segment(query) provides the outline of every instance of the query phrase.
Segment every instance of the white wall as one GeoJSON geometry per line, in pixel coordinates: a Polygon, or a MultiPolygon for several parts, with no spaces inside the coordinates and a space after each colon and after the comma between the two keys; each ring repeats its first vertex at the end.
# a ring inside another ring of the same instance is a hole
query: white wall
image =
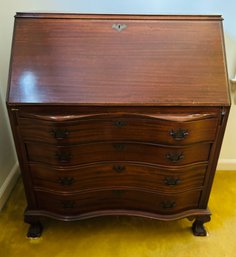
{"type": "MultiPolygon", "coordinates": [[[[223,14],[225,19],[224,23],[227,55],[228,68],[230,77],[233,77],[236,71],[236,17],[235,13],[236,7],[236,1],[230,0],[204,0],[192,1],[180,0],[176,1],[172,0],[117,0],[76,0],[71,1],[65,0],[53,0],[49,1],[43,0],[26,0],[16,1],[10,0],[6,1],[0,0],[0,101],[0,191],[0,209],[1,207],[1,195],[3,192],[3,188],[7,187],[9,180],[9,175],[11,170],[15,170],[16,164],[16,160],[5,107],[5,98],[7,87],[8,68],[9,64],[11,41],[13,25],[13,17],[16,11],[26,11],[69,12],[98,13],[127,13],[150,14],[223,14]]],[[[232,168],[236,169],[236,153],[235,149],[236,141],[235,131],[236,125],[236,119],[234,119],[236,112],[235,102],[234,100],[227,129],[221,154],[220,164],[219,168],[232,168]],[[229,161],[232,164],[228,165],[229,161]]],[[[233,101],[236,96],[232,94],[233,101]]]]}
{"type": "MultiPolygon", "coordinates": [[[[235,85],[230,84],[231,96],[232,104],[228,122],[222,147],[220,157],[219,163],[217,168],[223,170],[236,170],[236,147],[235,149],[236,143],[236,118],[235,120],[236,114],[236,90],[235,85]]],[[[234,38],[232,34],[226,33],[225,34],[225,39],[226,51],[228,70],[229,78],[233,78],[235,76],[236,72],[236,35],[234,38]]],[[[236,30],[236,25],[235,27],[235,32],[236,30]]]]}

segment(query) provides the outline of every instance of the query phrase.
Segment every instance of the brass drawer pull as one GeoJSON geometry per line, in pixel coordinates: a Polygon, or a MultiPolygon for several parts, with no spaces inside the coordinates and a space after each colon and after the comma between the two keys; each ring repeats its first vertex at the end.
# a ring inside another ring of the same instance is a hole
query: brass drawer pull
{"type": "Polygon", "coordinates": [[[115,126],[120,128],[126,126],[127,124],[127,122],[121,120],[117,120],[119,121],[116,121],[113,123],[115,126]]]}
{"type": "Polygon", "coordinates": [[[118,165],[114,165],[113,168],[114,171],[118,173],[120,173],[124,172],[126,168],[124,167],[126,166],[118,165]]]}
{"type": "Polygon", "coordinates": [[[71,154],[67,152],[58,152],[60,153],[56,153],[56,157],[57,157],[59,162],[64,163],[66,163],[70,161],[71,159],[71,154]]]}
{"type": "Polygon", "coordinates": [[[125,146],[123,143],[114,143],[113,146],[117,151],[121,151],[124,150],[125,146]]]}
{"type": "Polygon", "coordinates": [[[166,155],[166,159],[174,163],[181,161],[184,157],[184,154],[181,152],[173,152],[171,153],[167,153],[166,155]]]}
{"type": "Polygon", "coordinates": [[[70,209],[75,208],[75,206],[76,202],[72,200],[64,200],[66,201],[61,201],[62,207],[62,208],[66,209],[70,209]]]}
{"type": "Polygon", "coordinates": [[[176,207],[176,202],[174,201],[165,201],[161,202],[161,207],[164,209],[170,209],[176,207]]]}
{"type": "Polygon", "coordinates": [[[69,133],[70,132],[66,129],[58,128],[54,129],[53,128],[50,132],[51,135],[55,137],[54,138],[58,140],[62,140],[68,137],[69,133]]]}
{"type": "Polygon", "coordinates": [[[172,129],[173,130],[169,131],[169,135],[172,136],[173,139],[177,141],[180,141],[185,139],[189,134],[188,130],[186,130],[179,128],[181,129],[179,129],[175,131],[172,129]]]}
{"type": "Polygon", "coordinates": [[[60,177],[58,180],[61,185],[64,186],[69,186],[73,184],[74,182],[75,184],[75,179],[72,177],[60,177]]]}
{"type": "Polygon", "coordinates": [[[169,177],[165,177],[164,182],[166,185],[171,186],[175,186],[181,183],[181,180],[179,178],[169,177]]]}

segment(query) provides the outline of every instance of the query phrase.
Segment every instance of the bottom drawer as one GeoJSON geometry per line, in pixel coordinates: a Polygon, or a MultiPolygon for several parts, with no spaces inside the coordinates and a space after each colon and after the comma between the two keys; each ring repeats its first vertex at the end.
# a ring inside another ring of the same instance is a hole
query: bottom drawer
{"type": "Polygon", "coordinates": [[[122,210],[131,210],[151,212],[162,214],[174,214],[186,210],[198,208],[198,204],[201,191],[191,191],[174,195],[162,195],[152,192],[132,190],[103,190],[99,191],[85,192],[75,195],[67,196],[40,191],[36,191],[36,195],[39,209],[62,215],[70,216],[71,215],[77,215],[89,212],[103,210],[113,210],[117,209],[122,210]]]}

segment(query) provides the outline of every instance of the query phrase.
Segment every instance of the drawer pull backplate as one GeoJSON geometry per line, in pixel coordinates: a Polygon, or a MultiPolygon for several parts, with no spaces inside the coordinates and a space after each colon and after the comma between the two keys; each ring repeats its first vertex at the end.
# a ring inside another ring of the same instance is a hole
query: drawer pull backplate
{"type": "Polygon", "coordinates": [[[179,128],[181,129],[175,130],[173,130],[173,129],[169,131],[169,135],[172,136],[173,139],[177,141],[180,141],[185,139],[189,134],[188,130],[186,130],[179,128]]]}
{"type": "Polygon", "coordinates": [[[161,205],[163,209],[170,209],[176,207],[176,202],[174,201],[165,201],[161,202],[161,205]]]}
{"type": "Polygon", "coordinates": [[[121,173],[125,171],[125,166],[119,165],[114,165],[113,168],[114,171],[118,173],[121,173]]]}
{"type": "Polygon", "coordinates": [[[181,180],[178,178],[171,177],[167,177],[164,179],[164,183],[169,186],[175,186],[181,183],[181,180]]]}
{"type": "Polygon", "coordinates": [[[64,139],[69,135],[69,131],[67,129],[57,128],[56,129],[52,129],[50,132],[50,134],[54,136],[55,139],[60,140],[64,139]]]}
{"type": "Polygon", "coordinates": [[[56,157],[57,157],[59,162],[64,163],[66,163],[70,161],[71,159],[71,154],[67,152],[58,152],[60,153],[56,153],[56,157]]]}
{"type": "Polygon", "coordinates": [[[75,206],[76,202],[72,200],[64,200],[66,201],[61,201],[62,207],[62,208],[66,209],[70,209],[75,208],[75,206]]]}
{"type": "Polygon", "coordinates": [[[125,191],[123,190],[112,190],[112,193],[114,197],[118,197],[118,198],[122,197],[125,193],[125,191]]]}
{"type": "Polygon", "coordinates": [[[117,127],[123,127],[127,125],[127,122],[121,120],[117,120],[116,122],[115,120],[113,124],[117,127]]]}
{"type": "Polygon", "coordinates": [[[120,151],[124,150],[125,146],[125,144],[121,143],[114,143],[113,145],[114,149],[118,150],[116,151],[120,151]]]}
{"type": "Polygon", "coordinates": [[[69,186],[73,184],[74,182],[75,184],[75,179],[72,177],[60,177],[58,181],[59,181],[59,183],[63,186],[69,186]]]}
{"type": "Polygon", "coordinates": [[[184,157],[184,154],[181,152],[173,152],[171,153],[167,153],[166,155],[166,159],[174,163],[181,161],[184,157]]]}

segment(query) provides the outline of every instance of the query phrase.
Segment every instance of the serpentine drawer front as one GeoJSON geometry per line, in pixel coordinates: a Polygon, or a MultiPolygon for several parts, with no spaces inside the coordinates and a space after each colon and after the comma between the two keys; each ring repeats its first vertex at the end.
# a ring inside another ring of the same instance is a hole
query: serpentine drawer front
{"type": "Polygon", "coordinates": [[[199,115],[191,115],[187,114],[177,115],[173,114],[161,115],[148,114],[144,115],[113,115],[109,114],[103,115],[73,116],[69,119],[68,117],[61,117],[57,115],[50,117],[50,114],[42,116],[43,115],[30,118],[19,118],[18,122],[21,130],[22,136],[25,140],[29,140],[54,143],[59,144],[80,143],[98,141],[125,140],[152,142],[174,145],[191,144],[197,142],[210,141],[214,141],[217,125],[217,118],[210,113],[199,115]]]}
{"type": "Polygon", "coordinates": [[[109,209],[111,211],[119,209],[128,209],[131,211],[143,211],[152,212],[160,214],[174,214],[185,210],[197,208],[200,194],[200,191],[193,191],[177,194],[179,195],[161,195],[151,192],[135,190],[114,189],[112,190],[103,190],[88,192],[83,192],[79,194],[69,195],[62,195],[52,194],[45,192],[37,191],[35,192],[39,208],[49,212],[55,212],[60,215],[84,215],[90,211],[92,216],[94,211],[101,211],[109,209]]]}
{"type": "Polygon", "coordinates": [[[43,189],[43,188],[57,192],[77,192],[81,190],[90,189],[94,190],[104,188],[118,187],[121,185],[124,187],[141,188],[155,190],[161,193],[162,192],[172,193],[202,188],[205,172],[206,174],[207,163],[203,163],[192,165],[182,166],[173,168],[154,165],[150,165],[138,163],[126,162],[107,162],[109,163],[95,164],[89,164],[81,166],[71,167],[52,167],[47,165],[35,164],[31,164],[29,165],[34,187],[43,189]]]}
{"type": "Polygon", "coordinates": [[[46,217],[69,221],[105,215],[130,215],[153,218],[168,221],[183,218],[195,219],[192,226],[194,235],[205,236],[206,232],[203,224],[210,220],[210,212],[207,206],[230,107],[222,32],[222,16],[178,16],[55,14],[31,13],[16,13],[7,101],[7,106],[27,199],[27,207],[25,211],[25,221],[31,224],[28,237],[39,237],[42,231],[41,217],[46,217]]]}

